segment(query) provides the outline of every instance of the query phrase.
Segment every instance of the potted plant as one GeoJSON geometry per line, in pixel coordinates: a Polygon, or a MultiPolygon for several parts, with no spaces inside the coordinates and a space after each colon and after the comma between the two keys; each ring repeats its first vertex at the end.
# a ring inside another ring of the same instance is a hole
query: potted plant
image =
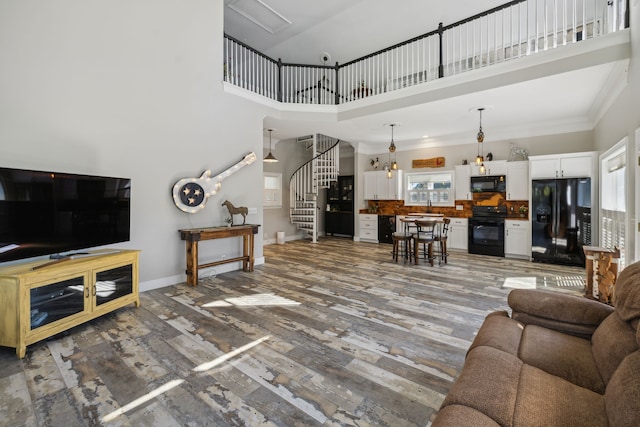
{"type": "Polygon", "coordinates": [[[519,212],[521,217],[525,217],[527,215],[528,211],[528,207],[524,205],[521,205],[519,208],[519,212]]]}

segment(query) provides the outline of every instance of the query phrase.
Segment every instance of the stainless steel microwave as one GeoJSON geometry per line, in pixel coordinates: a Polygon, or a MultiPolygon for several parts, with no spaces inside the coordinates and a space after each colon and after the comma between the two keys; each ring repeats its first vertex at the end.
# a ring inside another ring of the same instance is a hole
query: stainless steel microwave
{"type": "Polygon", "coordinates": [[[505,175],[495,175],[493,176],[472,176],[470,179],[471,188],[470,189],[471,192],[506,192],[506,180],[505,175]]]}

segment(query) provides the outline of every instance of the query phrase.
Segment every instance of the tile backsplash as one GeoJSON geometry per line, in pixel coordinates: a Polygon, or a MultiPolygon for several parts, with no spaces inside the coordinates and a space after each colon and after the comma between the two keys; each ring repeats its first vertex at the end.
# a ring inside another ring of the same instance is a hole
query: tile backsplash
{"type": "Polygon", "coordinates": [[[455,200],[455,206],[435,206],[430,207],[424,206],[405,206],[403,200],[370,200],[366,209],[360,211],[363,213],[373,213],[381,215],[406,215],[410,213],[440,213],[450,217],[472,217],[472,206],[477,205],[494,206],[503,205],[507,207],[507,218],[528,219],[528,201],[516,201],[504,199],[504,193],[478,193],[473,194],[474,200],[455,200]],[[456,206],[462,206],[462,210],[457,210],[456,206]]]}

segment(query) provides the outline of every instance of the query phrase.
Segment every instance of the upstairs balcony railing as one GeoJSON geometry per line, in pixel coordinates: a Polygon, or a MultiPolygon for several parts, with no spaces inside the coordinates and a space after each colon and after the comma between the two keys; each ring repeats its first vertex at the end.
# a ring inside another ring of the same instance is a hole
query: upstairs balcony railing
{"type": "Polygon", "coordinates": [[[346,63],[333,66],[284,63],[280,60],[274,60],[225,34],[224,44],[224,81],[281,102],[291,103],[336,105],[416,85],[498,63],[519,58],[621,30],[629,27],[628,0],[516,0],[449,25],[441,24],[433,31],[346,63]]]}

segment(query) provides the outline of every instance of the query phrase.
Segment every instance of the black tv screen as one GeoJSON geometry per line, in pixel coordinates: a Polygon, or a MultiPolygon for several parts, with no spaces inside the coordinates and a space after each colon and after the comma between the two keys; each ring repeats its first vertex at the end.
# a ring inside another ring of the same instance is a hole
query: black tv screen
{"type": "Polygon", "coordinates": [[[0,168],[0,263],[9,261],[46,255],[60,254],[66,252],[127,241],[130,236],[130,190],[131,180],[126,178],[104,177],[40,171],[0,168]]]}

